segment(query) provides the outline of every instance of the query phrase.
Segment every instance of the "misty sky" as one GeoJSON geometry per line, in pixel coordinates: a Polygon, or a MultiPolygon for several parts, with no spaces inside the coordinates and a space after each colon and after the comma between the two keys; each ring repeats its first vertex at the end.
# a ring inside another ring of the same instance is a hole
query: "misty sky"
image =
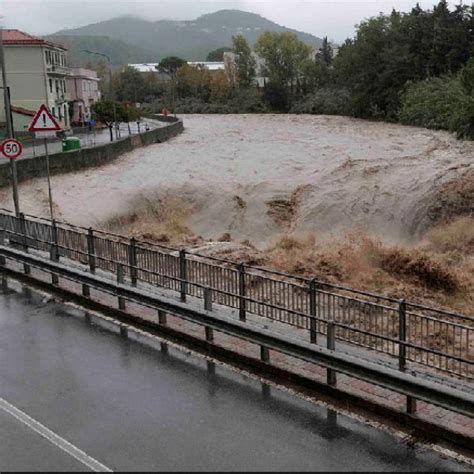
{"type": "MultiPolygon", "coordinates": [[[[217,10],[233,8],[257,13],[269,19],[285,26],[308,32],[320,37],[327,36],[337,43],[354,34],[354,26],[363,19],[384,12],[390,12],[394,6],[397,10],[408,11],[416,4],[416,0],[231,0],[0,0],[4,27],[17,28],[36,34],[52,33],[64,28],[70,28],[97,22],[126,14],[131,14],[151,20],[166,19],[191,20],[204,13],[209,13],[217,10]]],[[[421,7],[430,8],[437,2],[433,0],[420,0],[421,7]]],[[[452,0],[452,5],[460,2],[452,0]]]]}

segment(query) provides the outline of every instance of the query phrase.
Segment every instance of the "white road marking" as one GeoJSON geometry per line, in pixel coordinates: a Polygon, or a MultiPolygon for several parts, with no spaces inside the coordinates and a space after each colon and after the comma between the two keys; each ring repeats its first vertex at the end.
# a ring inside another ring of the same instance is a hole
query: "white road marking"
{"type": "Polygon", "coordinates": [[[62,450],[95,472],[113,472],[113,471],[81,450],[47,428],[43,425],[2,398],[0,398],[0,408],[18,420],[62,450]]]}

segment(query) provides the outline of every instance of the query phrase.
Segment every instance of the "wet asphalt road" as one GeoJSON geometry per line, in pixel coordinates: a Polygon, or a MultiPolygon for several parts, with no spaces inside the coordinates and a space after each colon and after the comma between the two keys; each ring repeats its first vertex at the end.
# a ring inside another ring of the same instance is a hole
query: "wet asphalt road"
{"type": "MultiPolygon", "coordinates": [[[[212,368],[206,360],[185,353],[173,347],[161,352],[159,342],[140,336],[127,341],[95,322],[88,323],[82,310],[44,301],[43,297],[26,288],[21,291],[2,290],[0,297],[0,397],[16,407],[109,468],[115,470],[158,470],[189,471],[209,470],[290,471],[352,470],[371,471],[445,471],[468,470],[466,467],[432,452],[408,447],[387,434],[273,388],[268,387],[253,379],[220,366],[212,368]]],[[[17,470],[89,470],[85,466],[14,418],[0,408],[0,471],[17,470]]],[[[19,284],[10,282],[12,287],[19,288],[19,284]]]]}

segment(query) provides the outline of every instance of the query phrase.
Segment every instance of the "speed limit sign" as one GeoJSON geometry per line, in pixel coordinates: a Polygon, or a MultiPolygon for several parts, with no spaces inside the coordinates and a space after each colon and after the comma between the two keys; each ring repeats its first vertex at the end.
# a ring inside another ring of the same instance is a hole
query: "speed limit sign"
{"type": "Polygon", "coordinates": [[[13,139],[6,139],[1,143],[1,147],[0,151],[8,160],[13,160],[19,157],[23,151],[23,147],[22,143],[17,140],[13,139]]]}

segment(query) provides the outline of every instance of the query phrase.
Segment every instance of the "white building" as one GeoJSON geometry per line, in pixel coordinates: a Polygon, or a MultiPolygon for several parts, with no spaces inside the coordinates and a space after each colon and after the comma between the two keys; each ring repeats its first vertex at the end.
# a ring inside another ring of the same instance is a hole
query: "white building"
{"type": "Polygon", "coordinates": [[[81,125],[87,122],[91,119],[91,106],[96,102],[100,100],[101,96],[99,89],[99,84],[100,80],[95,71],[82,68],[72,68],[72,76],[68,78],[68,88],[70,96],[70,104],[71,123],[77,125],[81,125]]]}
{"type": "MultiPolygon", "coordinates": [[[[4,29],[2,35],[5,58],[5,64],[7,80],[10,91],[11,105],[21,110],[36,112],[42,104],[46,104],[65,130],[70,128],[68,104],[69,98],[67,86],[67,80],[72,74],[71,70],[67,65],[66,49],[62,46],[28,34],[15,29],[4,29]]],[[[0,113],[0,122],[5,123],[3,97],[0,93],[1,98],[0,113]]],[[[17,123],[14,119],[14,128],[18,131],[25,131],[24,122],[17,123]]]]}
{"type": "MultiPolygon", "coordinates": [[[[142,73],[154,73],[159,74],[160,78],[164,80],[170,80],[169,76],[165,74],[159,73],[158,68],[159,63],[140,63],[138,64],[128,64],[129,67],[133,68],[142,73]]],[[[224,62],[192,61],[194,62],[187,62],[188,65],[196,67],[199,66],[205,67],[207,69],[212,72],[223,70],[225,70],[225,66],[224,62]]]]}

